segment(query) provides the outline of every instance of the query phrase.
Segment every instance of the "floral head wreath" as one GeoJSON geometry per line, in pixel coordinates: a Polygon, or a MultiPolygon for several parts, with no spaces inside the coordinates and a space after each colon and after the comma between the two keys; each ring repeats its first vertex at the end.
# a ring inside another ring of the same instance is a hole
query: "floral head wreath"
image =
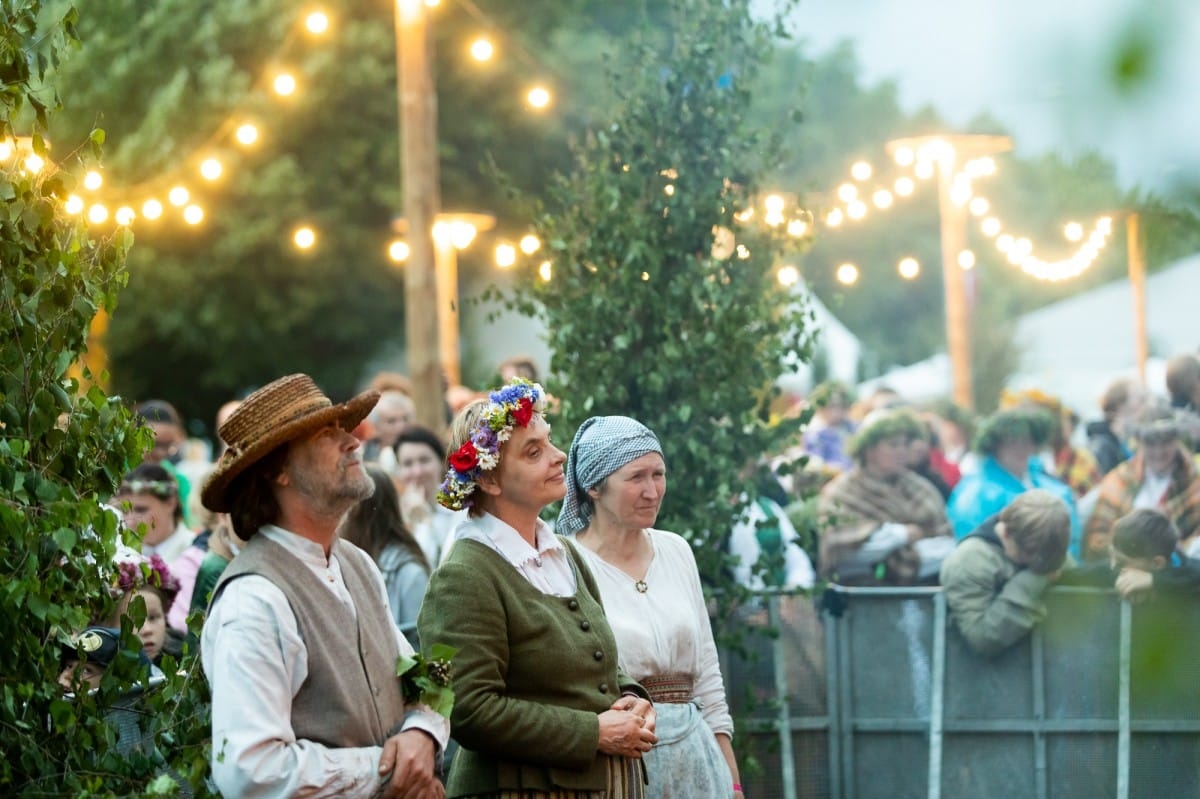
{"type": "Polygon", "coordinates": [[[464,510],[475,504],[471,497],[477,487],[477,479],[483,471],[492,471],[499,463],[500,448],[510,438],[514,427],[526,427],[535,413],[543,413],[545,406],[545,393],[541,386],[524,378],[514,378],[508,385],[489,394],[488,403],[482,408],[469,437],[459,449],[448,456],[449,468],[437,494],[439,504],[453,510],[464,510]]]}
{"type": "Polygon", "coordinates": [[[180,590],[180,582],[170,571],[164,560],[156,554],[146,557],[139,555],[135,558],[119,560],[116,564],[117,569],[115,590],[120,595],[147,587],[158,589],[172,596],[180,590]]]}

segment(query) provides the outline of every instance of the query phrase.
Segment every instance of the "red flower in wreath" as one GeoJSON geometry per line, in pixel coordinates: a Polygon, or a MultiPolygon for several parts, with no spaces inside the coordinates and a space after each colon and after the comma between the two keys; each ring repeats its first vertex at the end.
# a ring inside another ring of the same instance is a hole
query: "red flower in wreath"
{"type": "Polygon", "coordinates": [[[522,398],[519,402],[518,406],[512,413],[513,419],[516,424],[521,427],[526,427],[529,423],[532,417],[534,410],[532,401],[528,398],[522,398]]]}
{"type": "Polygon", "coordinates": [[[467,472],[475,468],[478,464],[478,453],[473,443],[469,439],[455,452],[449,456],[449,462],[452,468],[460,472],[467,472]]]}

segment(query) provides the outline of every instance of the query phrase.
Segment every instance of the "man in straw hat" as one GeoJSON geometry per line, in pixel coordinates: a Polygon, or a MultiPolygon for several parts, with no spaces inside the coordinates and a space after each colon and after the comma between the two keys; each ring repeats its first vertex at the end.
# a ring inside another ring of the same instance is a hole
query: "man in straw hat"
{"type": "Polygon", "coordinates": [[[334,405],[305,374],[279,378],[249,396],[218,430],[228,447],[201,491],[206,508],[230,515],[236,534],[247,541],[215,586],[202,638],[202,662],[212,688],[212,772],[223,796],[285,797],[297,795],[440,798],[445,794],[435,775],[435,758],[448,740],[448,721],[423,705],[405,705],[396,671],[397,656],[414,652],[391,618],[379,570],[366,554],[334,535],[339,522],[348,509],[372,494],[375,486],[361,465],[359,441],[349,433],[371,410],[380,395],[371,390],[343,404],[334,405]]]}

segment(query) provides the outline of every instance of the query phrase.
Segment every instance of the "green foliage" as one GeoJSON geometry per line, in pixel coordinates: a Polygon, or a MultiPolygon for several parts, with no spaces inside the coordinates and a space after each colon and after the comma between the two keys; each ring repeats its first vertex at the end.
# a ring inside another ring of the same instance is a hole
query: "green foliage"
{"type": "Polygon", "coordinates": [[[750,489],[751,463],[779,445],[792,428],[768,423],[768,406],[786,361],[810,356],[811,314],[800,299],[778,285],[774,273],[786,243],[772,228],[740,223],[734,215],[753,204],[775,145],[749,123],[750,86],[757,67],[774,42],[774,29],[751,18],[747,2],[676,0],[656,5],[668,22],[661,27],[646,25],[610,67],[610,87],[619,104],[611,120],[588,135],[575,149],[575,169],[557,180],[537,218],[538,234],[547,245],[554,275],[548,283],[532,272],[519,283],[510,304],[543,321],[552,353],[550,387],[561,403],[555,415],[557,437],[564,442],[587,416],[623,413],[643,421],[662,439],[674,490],[667,493],[659,523],[693,541],[703,577],[728,598],[737,594],[721,546],[750,489]],[[730,229],[747,254],[713,253],[715,227],[730,229]]]}
{"type": "MultiPolygon", "coordinates": [[[[98,692],[71,699],[58,687],[60,646],[94,617],[113,610],[106,580],[97,564],[112,562],[119,536],[116,517],[102,506],[130,464],[139,461],[149,436],[137,430],[119,399],[82,386],[72,370],[83,349],[89,325],[98,313],[112,311],[125,280],[124,258],[131,241],[128,233],[97,241],[61,210],[74,179],[53,165],[30,175],[16,158],[0,169],[0,261],[5,267],[0,288],[0,566],[0,728],[6,753],[0,760],[0,782],[8,796],[123,796],[139,794],[164,774],[164,763],[147,752],[118,753],[116,730],[104,718],[145,677],[136,657],[142,646],[127,621],[122,652],[106,672],[98,692]]],[[[59,105],[55,92],[44,81],[46,71],[75,40],[75,11],[44,21],[38,0],[0,4],[0,138],[26,137],[32,150],[48,157],[43,141],[49,116],[59,105]]],[[[171,753],[174,770],[191,773],[204,724],[189,723],[203,697],[203,681],[174,675],[142,701],[150,713],[149,733],[160,753],[171,753]]],[[[89,137],[89,149],[104,139],[99,134],[89,137]]],[[[177,665],[195,671],[194,658],[177,665]]]]}

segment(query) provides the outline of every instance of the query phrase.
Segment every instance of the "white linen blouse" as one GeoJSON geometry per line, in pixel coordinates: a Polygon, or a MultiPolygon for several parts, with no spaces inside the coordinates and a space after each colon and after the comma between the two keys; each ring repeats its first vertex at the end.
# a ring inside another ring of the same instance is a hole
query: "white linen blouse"
{"type": "Polygon", "coordinates": [[[675,533],[649,528],[648,532],[654,553],[644,580],[645,592],[638,591],[638,581],[582,545],[575,547],[583,554],[599,585],[606,616],[617,640],[619,666],[635,680],[666,675],[689,675],[694,681],[694,699],[711,731],[732,736],[733,722],[729,712],[717,653],[693,551],[687,541],[675,533]]]}

